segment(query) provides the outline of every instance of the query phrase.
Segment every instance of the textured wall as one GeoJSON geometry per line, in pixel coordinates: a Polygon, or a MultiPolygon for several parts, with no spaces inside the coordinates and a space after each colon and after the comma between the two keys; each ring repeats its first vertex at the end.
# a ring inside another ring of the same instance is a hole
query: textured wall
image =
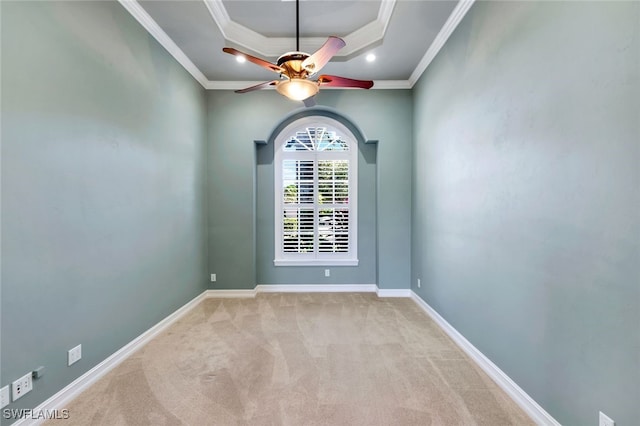
{"type": "Polygon", "coordinates": [[[413,289],[494,362],[563,425],[597,424],[600,409],[622,426],[640,423],[640,268],[639,242],[640,232],[640,39],[640,3],[632,2],[478,2],[473,7],[414,89],[414,154],[413,289]],[[415,279],[422,278],[422,289],[415,288],[415,279]]]}
{"type": "Polygon", "coordinates": [[[206,209],[204,183],[206,115],[204,91],[117,2],[2,2],[2,351],[1,386],[40,366],[47,368],[44,377],[34,383],[34,390],[7,408],[32,408],[206,289],[206,209]],[[83,360],[67,368],[66,351],[79,343],[83,346],[83,360]]]}
{"type": "Polygon", "coordinates": [[[368,284],[377,283],[382,288],[408,288],[410,267],[410,167],[397,168],[397,164],[411,164],[411,96],[409,91],[349,91],[325,90],[318,95],[318,104],[331,108],[349,119],[362,130],[366,138],[378,140],[376,163],[369,163],[361,156],[359,175],[371,179],[377,179],[377,194],[370,193],[370,186],[361,193],[360,208],[359,245],[360,267],[333,267],[331,277],[326,279],[323,274],[324,267],[273,267],[273,213],[256,215],[273,205],[273,173],[271,164],[263,164],[256,168],[257,161],[254,140],[266,140],[278,124],[291,113],[300,108],[300,104],[288,100],[273,91],[254,92],[242,96],[228,91],[212,91],[209,95],[209,237],[210,272],[218,274],[215,288],[252,288],[257,284],[368,284]],[[372,197],[378,200],[377,211],[372,211],[372,197]],[[378,251],[374,250],[375,236],[371,232],[377,233],[378,251]]]}

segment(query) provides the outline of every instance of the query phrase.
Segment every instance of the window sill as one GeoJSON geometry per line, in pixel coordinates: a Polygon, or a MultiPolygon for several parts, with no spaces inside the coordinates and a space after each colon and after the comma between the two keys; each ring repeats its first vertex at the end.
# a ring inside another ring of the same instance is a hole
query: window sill
{"type": "Polygon", "coordinates": [[[358,266],[358,259],[312,259],[314,260],[306,259],[274,259],[274,266],[358,266]]]}

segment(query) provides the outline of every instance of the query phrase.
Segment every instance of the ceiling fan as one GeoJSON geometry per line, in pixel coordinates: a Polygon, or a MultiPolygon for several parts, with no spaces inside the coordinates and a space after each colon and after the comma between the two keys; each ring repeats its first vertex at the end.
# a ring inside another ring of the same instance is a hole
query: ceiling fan
{"type": "Polygon", "coordinates": [[[296,0],[296,51],[286,53],[280,56],[275,64],[229,47],[222,48],[224,52],[243,58],[248,61],[280,74],[280,80],[270,81],[235,91],[237,93],[245,93],[274,86],[279,93],[290,99],[303,102],[309,106],[315,103],[313,99],[321,86],[370,89],[373,85],[373,81],[367,80],[358,80],[330,75],[319,75],[316,80],[309,79],[330,61],[330,59],[347,44],[339,37],[330,36],[320,49],[311,55],[299,51],[299,0],[296,0]]]}

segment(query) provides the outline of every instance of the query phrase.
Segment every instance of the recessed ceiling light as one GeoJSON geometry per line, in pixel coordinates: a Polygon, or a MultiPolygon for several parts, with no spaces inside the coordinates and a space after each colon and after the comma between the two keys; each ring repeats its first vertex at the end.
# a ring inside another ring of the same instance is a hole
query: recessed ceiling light
{"type": "Polygon", "coordinates": [[[242,63],[246,62],[246,58],[244,56],[238,55],[240,56],[236,56],[236,58],[237,62],[242,63]]]}
{"type": "Polygon", "coordinates": [[[366,56],[366,60],[369,62],[371,62],[375,61],[376,57],[373,53],[371,53],[366,56]]]}

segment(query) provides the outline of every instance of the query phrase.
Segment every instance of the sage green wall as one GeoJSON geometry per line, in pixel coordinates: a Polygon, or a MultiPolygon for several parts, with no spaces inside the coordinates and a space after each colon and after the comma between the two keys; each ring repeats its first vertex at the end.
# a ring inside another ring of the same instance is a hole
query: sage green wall
{"type": "Polygon", "coordinates": [[[622,426],[640,425],[640,153],[640,2],[476,2],[414,89],[414,139],[413,279],[422,278],[422,288],[412,288],[563,425],[597,425],[600,409],[622,426]]]}
{"type": "Polygon", "coordinates": [[[324,90],[318,96],[318,104],[346,117],[362,130],[366,138],[378,140],[376,163],[372,165],[361,156],[362,176],[377,180],[377,189],[364,188],[359,205],[371,207],[359,209],[359,245],[360,267],[332,267],[330,279],[323,276],[324,267],[273,267],[273,212],[268,210],[273,204],[272,165],[266,164],[257,167],[255,140],[267,140],[278,124],[302,105],[285,99],[274,91],[264,91],[241,95],[226,91],[213,91],[209,93],[209,244],[209,272],[217,274],[217,282],[212,284],[213,288],[238,289],[254,288],[255,284],[376,284],[385,289],[408,288],[410,281],[410,230],[411,178],[409,165],[411,160],[411,93],[404,90],[358,91],[324,90]],[[371,232],[377,233],[378,250],[372,250],[375,239],[371,232]],[[377,212],[374,205],[373,198],[377,199],[377,212]]]}
{"type": "Polygon", "coordinates": [[[34,390],[6,408],[33,408],[206,289],[206,245],[205,160],[206,106],[204,90],[117,2],[2,2],[2,88],[2,349],[1,386],[42,365],[46,368],[44,377],[34,382],[34,390]],[[82,343],[82,360],[70,367],[66,365],[67,349],[82,343]]]}

